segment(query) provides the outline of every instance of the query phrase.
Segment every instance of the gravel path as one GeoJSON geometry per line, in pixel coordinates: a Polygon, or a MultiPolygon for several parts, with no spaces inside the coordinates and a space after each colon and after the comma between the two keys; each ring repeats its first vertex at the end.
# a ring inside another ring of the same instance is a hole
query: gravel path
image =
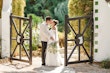
{"type": "Polygon", "coordinates": [[[0,73],[110,73],[110,69],[103,69],[98,66],[99,65],[92,64],[92,65],[85,63],[77,64],[73,64],[66,67],[65,66],[55,67],[41,66],[41,58],[39,57],[33,57],[33,63],[34,64],[30,65],[27,63],[17,61],[13,61],[12,65],[11,63],[0,64],[0,73]]]}

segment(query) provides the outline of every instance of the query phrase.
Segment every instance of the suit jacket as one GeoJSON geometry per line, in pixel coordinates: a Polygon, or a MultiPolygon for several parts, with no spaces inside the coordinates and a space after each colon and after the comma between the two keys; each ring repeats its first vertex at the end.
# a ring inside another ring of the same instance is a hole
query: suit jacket
{"type": "Polygon", "coordinates": [[[43,22],[40,26],[40,37],[41,41],[48,42],[48,40],[50,37],[49,29],[47,24],[45,23],[47,22],[43,22]]]}

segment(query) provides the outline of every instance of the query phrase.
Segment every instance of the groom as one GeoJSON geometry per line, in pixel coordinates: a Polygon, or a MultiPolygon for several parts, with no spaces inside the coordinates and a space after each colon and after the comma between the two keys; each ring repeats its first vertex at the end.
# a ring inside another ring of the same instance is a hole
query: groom
{"type": "Polygon", "coordinates": [[[52,22],[52,18],[49,16],[48,15],[45,19],[45,20],[40,26],[40,35],[42,46],[42,65],[45,65],[45,59],[46,55],[45,52],[47,47],[47,43],[48,39],[54,40],[52,36],[51,38],[51,34],[50,36],[49,31],[48,24],[49,26],[52,22]]]}

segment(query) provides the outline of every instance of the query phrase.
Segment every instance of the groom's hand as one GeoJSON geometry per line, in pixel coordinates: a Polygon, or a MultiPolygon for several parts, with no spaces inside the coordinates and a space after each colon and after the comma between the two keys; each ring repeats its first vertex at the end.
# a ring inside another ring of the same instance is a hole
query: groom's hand
{"type": "Polygon", "coordinates": [[[54,38],[52,37],[49,38],[52,40],[54,40],[54,38]]]}

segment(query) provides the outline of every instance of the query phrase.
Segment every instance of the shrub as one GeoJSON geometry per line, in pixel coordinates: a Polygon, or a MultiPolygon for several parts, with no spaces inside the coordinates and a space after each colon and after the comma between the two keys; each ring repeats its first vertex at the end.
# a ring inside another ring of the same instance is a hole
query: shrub
{"type": "MultiPolygon", "coordinates": [[[[34,14],[30,14],[27,16],[32,16],[32,50],[38,50],[40,41],[39,38],[40,38],[39,35],[39,26],[43,20],[41,17],[37,16],[34,14]]],[[[28,51],[29,49],[29,42],[25,42],[25,46],[27,49],[28,51]]],[[[29,36],[29,31],[26,31],[25,34],[25,36],[29,36]]],[[[25,27],[25,26],[24,25],[24,27],[25,27]]]]}
{"type": "Polygon", "coordinates": [[[106,59],[101,62],[101,67],[107,69],[109,69],[110,67],[110,59],[106,59]]]}

